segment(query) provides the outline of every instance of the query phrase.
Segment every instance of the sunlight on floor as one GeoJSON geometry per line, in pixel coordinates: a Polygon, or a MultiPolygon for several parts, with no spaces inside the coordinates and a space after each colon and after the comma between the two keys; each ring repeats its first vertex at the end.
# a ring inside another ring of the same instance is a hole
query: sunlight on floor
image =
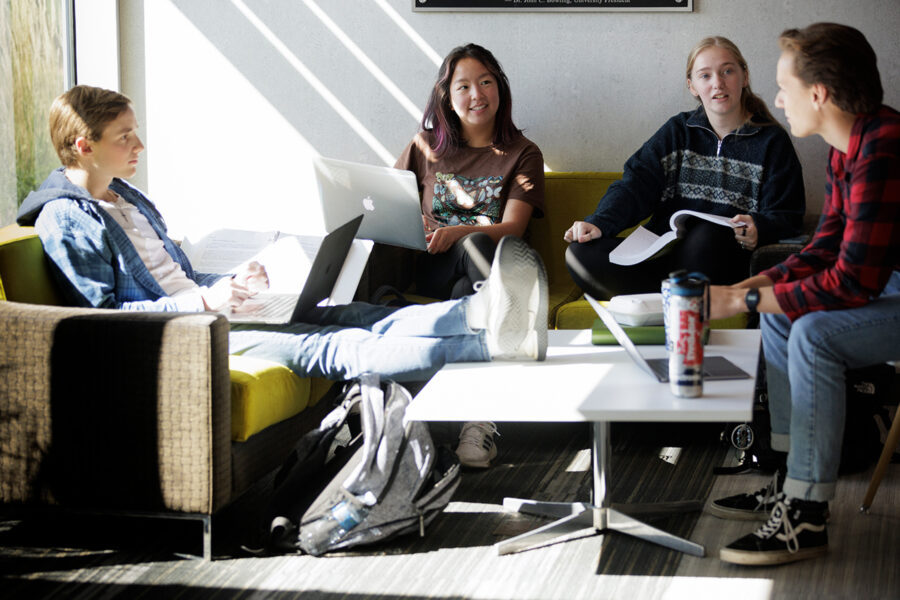
{"type": "Polygon", "coordinates": [[[766,600],[771,598],[774,582],[770,579],[732,578],[686,577],[675,577],[662,597],[665,600],[673,600],[683,598],[693,600],[701,600],[705,599],[718,600],[722,598],[739,598],[743,600],[766,600]]]}
{"type": "Polygon", "coordinates": [[[443,512],[448,513],[501,513],[506,512],[503,506],[499,504],[487,503],[457,502],[453,501],[447,505],[443,512]]]}
{"type": "Polygon", "coordinates": [[[566,468],[566,472],[585,472],[590,469],[591,461],[591,452],[590,447],[579,451],[566,468]]]}

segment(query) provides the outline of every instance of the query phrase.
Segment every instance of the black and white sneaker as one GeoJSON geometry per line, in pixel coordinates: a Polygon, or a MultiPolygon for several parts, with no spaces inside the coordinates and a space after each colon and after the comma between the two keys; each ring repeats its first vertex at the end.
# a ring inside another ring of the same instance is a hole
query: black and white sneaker
{"type": "Polygon", "coordinates": [[[826,502],[803,501],[793,498],[785,498],[776,502],[768,521],[756,531],[739,539],[720,550],[720,559],[725,562],[743,565],[777,565],[820,556],[827,553],[827,541],[826,522],[828,510],[826,502]]]}
{"type": "Polygon", "coordinates": [[[746,494],[739,494],[714,500],[707,506],[707,512],[719,518],[741,520],[766,520],[778,501],[784,499],[784,495],[781,491],[782,482],[780,472],[776,470],[775,474],[767,486],[753,493],[746,494]]]}
{"type": "Polygon", "coordinates": [[[491,462],[497,455],[498,451],[494,438],[495,434],[499,435],[496,425],[491,422],[468,422],[463,425],[459,438],[459,442],[456,452],[461,464],[466,467],[475,468],[488,468],[491,462]]]}

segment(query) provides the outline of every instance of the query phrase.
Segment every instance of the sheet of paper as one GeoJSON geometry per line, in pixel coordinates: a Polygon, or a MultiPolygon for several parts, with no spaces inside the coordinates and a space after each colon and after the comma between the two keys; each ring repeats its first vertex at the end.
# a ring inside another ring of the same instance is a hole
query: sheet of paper
{"type": "MultiPolygon", "coordinates": [[[[230,229],[222,229],[212,232],[195,242],[186,237],[181,244],[196,272],[205,273],[236,273],[253,260],[264,266],[269,278],[269,294],[299,294],[305,283],[324,236],[287,234],[274,231],[260,232],[230,229]]],[[[353,300],[374,242],[366,240],[354,240],[330,297],[323,304],[333,305],[349,303],[353,300]]]]}
{"type": "Polygon", "coordinates": [[[677,224],[679,224],[684,220],[692,216],[699,218],[721,225],[732,228],[741,227],[741,223],[732,223],[731,217],[702,212],[686,209],[674,213],[670,219],[670,227],[677,230],[677,224]]]}
{"type": "Polygon", "coordinates": [[[233,273],[242,265],[250,261],[254,255],[276,240],[279,235],[276,231],[261,232],[230,229],[221,229],[207,235],[198,240],[192,240],[186,237],[182,242],[181,248],[187,255],[195,271],[202,273],[233,273]]]}
{"type": "Polygon", "coordinates": [[[610,253],[609,258],[610,262],[625,266],[633,265],[649,258],[655,254],[676,237],[675,232],[668,232],[660,236],[639,225],[633,232],[610,253]]]}
{"type": "Polygon", "coordinates": [[[727,227],[734,228],[741,225],[732,222],[730,217],[684,209],[676,212],[671,216],[670,223],[671,230],[659,236],[640,225],[618,246],[609,255],[610,262],[625,266],[634,265],[653,256],[669,243],[679,236],[682,224],[688,217],[695,217],[727,227]]]}
{"type": "Polygon", "coordinates": [[[273,293],[293,293],[297,294],[302,290],[310,271],[311,266],[323,238],[316,236],[305,236],[283,235],[274,242],[252,256],[250,260],[255,260],[265,267],[269,280],[269,291],[273,293]]]}

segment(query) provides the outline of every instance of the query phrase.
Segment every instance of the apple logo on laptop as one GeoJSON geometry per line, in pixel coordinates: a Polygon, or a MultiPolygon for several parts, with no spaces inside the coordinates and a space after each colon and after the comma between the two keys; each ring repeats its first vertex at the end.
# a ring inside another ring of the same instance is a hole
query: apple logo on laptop
{"type": "Polygon", "coordinates": [[[362,203],[364,208],[369,211],[374,211],[375,207],[374,204],[374,200],[368,195],[362,199],[362,203]]]}

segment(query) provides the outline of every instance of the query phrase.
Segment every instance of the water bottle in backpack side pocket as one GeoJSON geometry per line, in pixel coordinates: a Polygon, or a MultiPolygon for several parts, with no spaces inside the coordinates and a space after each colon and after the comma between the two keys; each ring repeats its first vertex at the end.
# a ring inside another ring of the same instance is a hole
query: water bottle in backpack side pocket
{"type": "Polygon", "coordinates": [[[675,396],[690,398],[702,396],[703,387],[703,329],[708,324],[707,313],[709,281],[703,274],[675,271],[662,284],[665,296],[668,296],[665,308],[666,344],[668,352],[669,376],[670,389],[675,396]]]}
{"type": "Polygon", "coordinates": [[[330,510],[317,520],[301,527],[298,540],[301,548],[307,553],[314,556],[320,556],[326,552],[349,531],[365,519],[369,509],[366,505],[345,499],[332,506],[330,510]]]}

